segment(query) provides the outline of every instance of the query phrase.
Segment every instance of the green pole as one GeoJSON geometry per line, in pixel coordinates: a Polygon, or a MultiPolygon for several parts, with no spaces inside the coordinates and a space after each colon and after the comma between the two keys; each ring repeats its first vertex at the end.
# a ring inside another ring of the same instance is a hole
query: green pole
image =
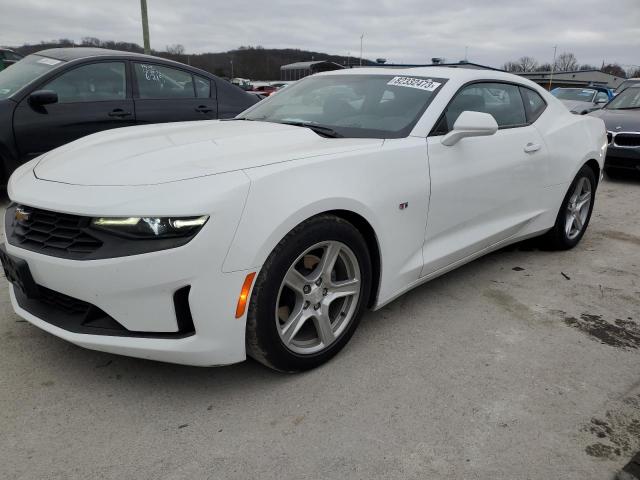
{"type": "Polygon", "coordinates": [[[150,48],[149,33],[148,21],[147,4],[146,0],[141,0],[141,8],[142,24],[143,32],[144,50],[145,54],[150,54],[151,52],[150,48]]]}

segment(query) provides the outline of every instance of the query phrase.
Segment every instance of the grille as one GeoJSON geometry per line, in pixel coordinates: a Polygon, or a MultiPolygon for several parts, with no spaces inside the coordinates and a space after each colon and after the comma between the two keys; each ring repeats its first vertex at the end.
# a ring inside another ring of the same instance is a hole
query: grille
{"type": "Polygon", "coordinates": [[[611,144],[613,136],[613,134],[611,132],[607,132],[607,143],[610,144],[611,144]]]}
{"type": "Polygon", "coordinates": [[[620,133],[615,136],[614,141],[615,145],[623,147],[640,147],[640,134],[626,133],[620,133]]]}
{"type": "Polygon", "coordinates": [[[13,220],[13,228],[11,233],[16,244],[24,248],[44,253],[55,254],[54,252],[63,253],[81,256],[95,251],[102,246],[102,241],[86,232],[90,221],[89,217],[66,214],[23,206],[18,206],[24,213],[23,218],[13,220]]]}

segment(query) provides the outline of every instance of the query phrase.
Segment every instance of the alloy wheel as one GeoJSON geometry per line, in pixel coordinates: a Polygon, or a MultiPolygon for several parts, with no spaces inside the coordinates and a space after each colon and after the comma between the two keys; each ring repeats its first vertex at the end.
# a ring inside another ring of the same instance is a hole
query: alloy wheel
{"type": "Polygon", "coordinates": [[[585,177],[581,177],[578,181],[569,199],[567,206],[565,217],[565,232],[568,239],[572,240],[576,238],[583,230],[589,214],[592,198],[592,188],[589,179],[585,177]]]}
{"type": "Polygon", "coordinates": [[[349,246],[337,241],[325,241],[314,245],[307,249],[295,260],[286,273],[279,290],[276,305],[275,319],[278,332],[283,343],[289,350],[299,354],[312,354],[325,350],[333,344],[347,328],[356,312],[361,289],[361,273],[357,258],[349,246]]]}

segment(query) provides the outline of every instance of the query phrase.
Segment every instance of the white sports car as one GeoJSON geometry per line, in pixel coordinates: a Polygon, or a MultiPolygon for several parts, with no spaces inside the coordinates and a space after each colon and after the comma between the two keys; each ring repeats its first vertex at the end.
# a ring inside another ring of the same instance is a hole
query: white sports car
{"type": "Polygon", "coordinates": [[[7,189],[11,200],[5,217],[6,244],[0,251],[14,310],[34,325],[80,346],[108,352],[189,365],[220,365],[243,361],[247,354],[274,369],[297,372],[317,366],[336,354],[350,339],[365,308],[378,309],[410,289],[486,253],[525,238],[539,236],[552,248],[567,249],[577,245],[587,228],[607,147],[606,131],[601,119],[573,115],[553,96],[530,81],[502,72],[453,68],[429,67],[399,70],[380,68],[343,70],[310,76],[230,120],[142,126],[100,132],[54,150],[22,166],[12,176],[7,189]]]}

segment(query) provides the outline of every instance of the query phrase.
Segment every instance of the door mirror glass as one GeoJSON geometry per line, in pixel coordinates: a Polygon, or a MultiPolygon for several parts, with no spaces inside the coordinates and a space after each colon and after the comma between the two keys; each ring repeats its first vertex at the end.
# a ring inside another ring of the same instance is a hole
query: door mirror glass
{"type": "Polygon", "coordinates": [[[495,134],[498,130],[498,124],[491,114],[473,111],[463,111],[458,117],[454,124],[453,129],[442,138],[441,143],[447,146],[453,146],[465,137],[489,136],[495,134]]]}
{"type": "Polygon", "coordinates": [[[58,101],[58,95],[55,91],[49,90],[39,90],[34,92],[29,96],[29,100],[32,105],[38,106],[42,106],[57,103],[58,101]]]}

